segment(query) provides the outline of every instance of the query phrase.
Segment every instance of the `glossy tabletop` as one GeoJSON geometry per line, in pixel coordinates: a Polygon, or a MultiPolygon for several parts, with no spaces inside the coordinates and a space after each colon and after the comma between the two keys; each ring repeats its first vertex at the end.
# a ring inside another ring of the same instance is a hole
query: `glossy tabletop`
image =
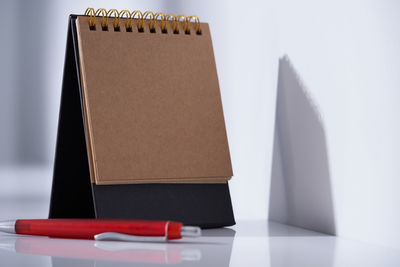
{"type": "Polygon", "coordinates": [[[74,266],[160,266],[164,265],[195,266],[340,266],[400,266],[400,251],[356,241],[344,239],[272,222],[250,221],[238,223],[235,227],[219,229],[204,230],[201,238],[189,238],[166,243],[139,243],[58,239],[0,234],[0,266],[51,266],[55,267],[74,266]]]}
{"type": "MultiPolygon", "coordinates": [[[[189,238],[167,243],[133,243],[119,242],[57,239],[0,234],[0,267],[6,266],[55,267],[80,266],[110,266],[114,267],[125,266],[160,266],[164,265],[181,266],[205,266],[210,267],[239,266],[243,267],[264,266],[400,266],[400,251],[394,249],[343,238],[331,236],[281,224],[262,221],[239,221],[234,227],[221,229],[204,230],[202,237],[194,239],[189,238]]],[[[31,169],[19,170],[0,171],[0,219],[29,218],[46,218],[48,213],[51,179],[51,170],[31,169]]]]}

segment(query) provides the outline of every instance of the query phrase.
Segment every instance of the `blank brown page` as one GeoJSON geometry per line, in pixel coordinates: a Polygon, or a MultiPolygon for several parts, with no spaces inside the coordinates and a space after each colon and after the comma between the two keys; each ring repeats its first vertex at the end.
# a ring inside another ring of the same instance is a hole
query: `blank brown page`
{"type": "Polygon", "coordinates": [[[96,30],[89,30],[89,17],[81,16],[77,18],[77,25],[81,78],[86,134],[92,183],[101,184],[148,183],[205,183],[226,182],[232,175],[232,171],[215,61],[208,24],[202,23],[202,35],[196,34],[192,23],[190,34],[185,34],[181,25],[179,34],[173,34],[170,23],[168,33],[162,33],[158,23],[155,33],[151,33],[145,20],[144,32],[140,32],[134,27],[132,32],[127,32],[122,18],[120,31],[114,31],[112,17],[108,21],[108,31],[102,31],[101,18],[96,18],[96,30]]]}

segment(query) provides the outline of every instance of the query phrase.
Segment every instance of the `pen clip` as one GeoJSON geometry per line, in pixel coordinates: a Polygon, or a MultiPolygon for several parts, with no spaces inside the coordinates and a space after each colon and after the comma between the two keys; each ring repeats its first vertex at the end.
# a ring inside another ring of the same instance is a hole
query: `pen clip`
{"type": "Polygon", "coordinates": [[[141,236],[124,234],[113,232],[106,232],[95,235],[94,238],[97,241],[119,241],[138,242],[166,242],[167,240],[167,236],[141,236]]]}

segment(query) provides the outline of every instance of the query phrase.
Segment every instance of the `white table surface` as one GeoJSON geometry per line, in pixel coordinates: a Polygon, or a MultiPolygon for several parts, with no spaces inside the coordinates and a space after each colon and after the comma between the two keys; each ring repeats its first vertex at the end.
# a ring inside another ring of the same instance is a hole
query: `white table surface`
{"type": "Polygon", "coordinates": [[[138,243],[82,240],[55,239],[43,237],[34,237],[0,234],[0,266],[23,266],[40,267],[51,266],[55,267],[76,266],[156,266],[160,265],[199,266],[340,266],[400,266],[400,251],[360,242],[326,235],[298,228],[271,222],[250,221],[238,223],[235,227],[222,229],[204,230],[202,238],[189,238],[167,243],[138,243]]]}
{"type": "MultiPolygon", "coordinates": [[[[400,266],[400,250],[375,245],[353,240],[323,234],[272,222],[258,221],[239,221],[234,227],[220,229],[204,230],[202,237],[194,239],[189,238],[167,243],[133,243],[119,242],[57,239],[0,234],[0,267],[6,266],[55,267],[78,266],[110,266],[114,267],[125,266],[150,266],[165,265],[221,267],[230,266],[252,267],[257,266],[400,266]]],[[[51,179],[51,170],[29,169],[14,171],[0,171],[0,219],[17,218],[47,218],[51,179]]]]}

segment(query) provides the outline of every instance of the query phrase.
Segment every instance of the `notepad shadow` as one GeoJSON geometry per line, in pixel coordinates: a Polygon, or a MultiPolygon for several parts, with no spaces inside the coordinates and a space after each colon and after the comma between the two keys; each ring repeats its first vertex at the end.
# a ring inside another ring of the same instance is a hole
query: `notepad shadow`
{"type": "Polygon", "coordinates": [[[332,235],[336,235],[336,228],[330,175],[325,131],[322,119],[314,101],[310,96],[304,84],[287,56],[279,59],[279,70],[274,140],[271,179],[269,210],[269,216],[270,220],[332,235]]]}

